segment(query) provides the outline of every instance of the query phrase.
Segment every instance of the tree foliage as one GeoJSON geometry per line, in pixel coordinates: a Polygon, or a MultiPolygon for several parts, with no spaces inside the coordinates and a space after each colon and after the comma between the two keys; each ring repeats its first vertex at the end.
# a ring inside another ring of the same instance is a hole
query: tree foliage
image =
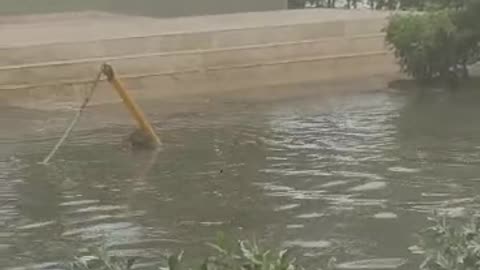
{"type": "MultiPolygon", "coordinates": [[[[345,8],[356,8],[361,3],[369,5],[371,9],[384,10],[408,10],[417,12],[393,16],[386,30],[386,40],[392,46],[403,71],[418,80],[424,82],[430,82],[439,78],[448,83],[455,83],[460,79],[468,77],[468,67],[479,61],[480,51],[479,47],[480,39],[480,0],[352,0],[344,0],[345,8]]],[[[320,7],[335,8],[338,2],[334,0],[290,0],[290,8],[320,7]]]]}
{"type": "Polygon", "coordinates": [[[329,0],[288,0],[289,8],[304,8],[308,7],[329,8],[358,8],[360,3],[367,4],[371,9],[384,10],[424,10],[448,8],[460,8],[465,6],[472,0],[347,0],[343,1],[329,0]],[[343,6],[338,6],[339,1],[346,4],[343,6]]]}
{"type": "MultiPolygon", "coordinates": [[[[336,5],[336,0],[289,0],[288,3],[289,9],[299,9],[308,7],[323,8],[334,8],[338,5],[336,5]]],[[[356,2],[358,0],[348,0],[349,2],[354,1],[356,2]]]]}

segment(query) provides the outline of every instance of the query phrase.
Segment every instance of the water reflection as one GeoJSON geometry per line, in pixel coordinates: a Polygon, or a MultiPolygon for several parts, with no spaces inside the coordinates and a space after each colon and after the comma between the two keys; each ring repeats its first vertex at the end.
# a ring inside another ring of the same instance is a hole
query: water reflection
{"type": "Polygon", "coordinates": [[[471,93],[457,94],[433,93],[428,97],[402,93],[371,93],[359,95],[267,103],[229,103],[214,105],[202,114],[187,114],[162,120],[160,131],[166,145],[157,153],[123,152],[116,143],[123,134],[128,134],[130,127],[116,126],[106,129],[77,132],[49,167],[37,165],[55,139],[27,140],[12,136],[1,147],[5,161],[0,163],[0,263],[7,269],[30,266],[37,269],[54,269],[59,262],[74,255],[84,254],[86,247],[102,244],[117,254],[140,256],[145,270],[165,263],[164,255],[179,249],[194,257],[207,253],[204,243],[213,239],[219,230],[235,236],[260,238],[265,244],[292,247],[304,263],[313,266],[334,254],[344,269],[375,269],[408,268],[417,259],[406,249],[416,241],[411,235],[425,225],[425,215],[437,207],[451,215],[461,215],[467,205],[475,204],[474,197],[478,188],[478,172],[480,127],[475,120],[479,96],[471,93]],[[12,155],[12,142],[17,153],[12,155]]]}

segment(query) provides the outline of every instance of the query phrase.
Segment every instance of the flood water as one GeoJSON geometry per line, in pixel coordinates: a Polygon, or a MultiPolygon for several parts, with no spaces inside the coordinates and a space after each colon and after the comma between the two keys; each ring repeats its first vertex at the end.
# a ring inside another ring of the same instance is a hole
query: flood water
{"type": "MultiPolygon", "coordinates": [[[[307,267],[313,269],[330,256],[337,256],[339,263],[366,260],[360,266],[354,263],[343,266],[349,269],[386,269],[404,263],[399,269],[414,269],[419,259],[407,249],[416,243],[415,233],[428,224],[426,218],[433,209],[443,209],[452,215],[461,214],[463,207],[475,204],[474,198],[480,190],[480,145],[479,94],[471,92],[444,92],[414,93],[381,91],[354,95],[296,99],[267,102],[239,101],[220,101],[202,110],[162,117],[149,109],[165,144],[158,154],[121,151],[118,140],[132,129],[129,123],[76,132],[48,167],[37,164],[48,152],[62,131],[61,125],[52,136],[3,132],[0,147],[0,269],[61,269],[58,264],[83,253],[88,246],[104,245],[114,254],[141,257],[139,269],[155,269],[159,265],[165,266],[165,254],[185,249],[187,259],[193,260],[211,252],[204,244],[214,240],[218,231],[244,239],[256,238],[267,247],[289,246],[307,267]]],[[[51,114],[34,116],[20,110],[11,110],[0,117],[6,132],[17,127],[40,126],[63,115],[51,114]]]]}

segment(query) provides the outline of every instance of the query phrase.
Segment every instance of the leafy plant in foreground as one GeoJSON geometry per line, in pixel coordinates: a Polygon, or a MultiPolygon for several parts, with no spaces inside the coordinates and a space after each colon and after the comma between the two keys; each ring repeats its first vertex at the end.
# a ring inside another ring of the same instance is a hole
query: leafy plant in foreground
{"type": "MultiPolygon", "coordinates": [[[[279,252],[273,252],[273,251],[260,248],[258,244],[254,241],[239,241],[232,243],[228,241],[222,236],[220,236],[216,244],[208,244],[215,252],[215,254],[206,258],[200,267],[201,270],[303,270],[303,267],[299,266],[295,263],[295,259],[291,259],[289,255],[289,251],[285,249],[279,252]]],[[[178,256],[173,256],[175,262],[174,264],[170,263],[172,256],[169,260],[169,270],[182,270],[181,265],[181,260],[177,260],[178,256]]]]}
{"type": "Polygon", "coordinates": [[[136,262],[136,258],[125,258],[113,256],[109,255],[106,249],[102,248],[91,248],[90,251],[91,256],[87,258],[75,258],[74,262],[68,264],[66,269],[73,270],[131,270],[136,262]]]}
{"type": "MultiPolygon", "coordinates": [[[[480,218],[472,214],[470,219],[464,218],[448,219],[443,216],[437,216],[429,219],[433,224],[421,233],[419,248],[424,256],[424,261],[420,266],[420,270],[480,270],[480,218]]],[[[263,249],[255,242],[242,241],[230,242],[221,236],[216,244],[208,244],[216,253],[208,257],[197,267],[184,266],[184,252],[168,256],[168,270],[188,270],[192,269],[207,270],[304,270],[304,268],[298,265],[295,260],[290,258],[288,249],[277,252],[263,249]]],[[[134,258],[119,258],[111,256],[103,249],[96,249],[91,251],[93,255],[90,260],[80,259],[69,265],[69,270],[132,270],[136,261],[134,258]]],[[[318,269],[331,270],[335,269],[335,260],[331,259],[325,267],[315,268],[318,269]]]]}
{"type": "Polygon", "coordinates": [[[423,232],[420,244],[420,248],[424,251],[425,259],[420,267],[423,270],[475,270],[480,269],[480,218],[474,217],[469,220],[459,219],[461,220],[449,220],[445,217],[437,217],[430,219],[434,224],[423,232]]]}
{"type": "MultiPolygon", "coordinates": [[[[210,270],[304,270],[304,268],[296,264],[295,259],[290,258],[288,249],[282,250],[278,252],[274,252],[270,250],[263,249],[254,241],[239,241],[233,242],[227,241],[224,236],[220,236],[216,244],[208,244],[216,254],[206,257],[201,265],[197,267],[189,267],[183,264],[184,255],[183,251],[168,257],[168,270],[187,270],[191,269],[210,270]]],[[[69,264],[68,270],[131,270],[135,266],[136,258],[121,258],[109,256],[105,249],[96,249],[92,251],[93,256],[88,260],[77,258],[74,263],[69,264]]],[[[335,260],[332,259],[325,268],[319,268],[327,270],[334,269],[335,260]]]]}

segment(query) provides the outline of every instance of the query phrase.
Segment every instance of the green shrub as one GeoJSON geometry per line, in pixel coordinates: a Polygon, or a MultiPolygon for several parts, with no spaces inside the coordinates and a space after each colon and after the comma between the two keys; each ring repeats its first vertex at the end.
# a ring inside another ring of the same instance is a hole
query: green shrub
{"type": "Polygon", "coordinates": [[[403,71],[422,82],[428,82],[437,77],[449,77],[451,68],[456,66],[459,61],[454,54],[455,49],[454,36],[457,30],[450,17],[449,12],[445,11],[441,11],[424,14],[395,15],[391,20],[386,30],[386,40],[393,46],[395,54],[403,71]]]}
{"type": "Polygon", "coordinates": [[[441,7],[450,7],[421,13],[415,13],[396,15],[392,17],[386,29],[386,40],[392,47],[401,67],[402,71],[421,82],[431,82],[438,79],[448,83],[455,82],[459,79],[468,78],[468,66],[479,61],[480,23],[479,17],[480,11],[480,0],[465,0],[466,2],[444,0],[441,7]]]}
{"type": "Polygon", "coordinates": [[[478,62],[480,59],[480,50],[479,46],[480,40],[480,0],[463,0],[466,1],[465,6],[458,10],[456,10],[456,15],[454,21],[458,28],[457,37],[459,44],[459,51],[464,54],[462,56],[466,64],[472,64],[478,62]]]}

